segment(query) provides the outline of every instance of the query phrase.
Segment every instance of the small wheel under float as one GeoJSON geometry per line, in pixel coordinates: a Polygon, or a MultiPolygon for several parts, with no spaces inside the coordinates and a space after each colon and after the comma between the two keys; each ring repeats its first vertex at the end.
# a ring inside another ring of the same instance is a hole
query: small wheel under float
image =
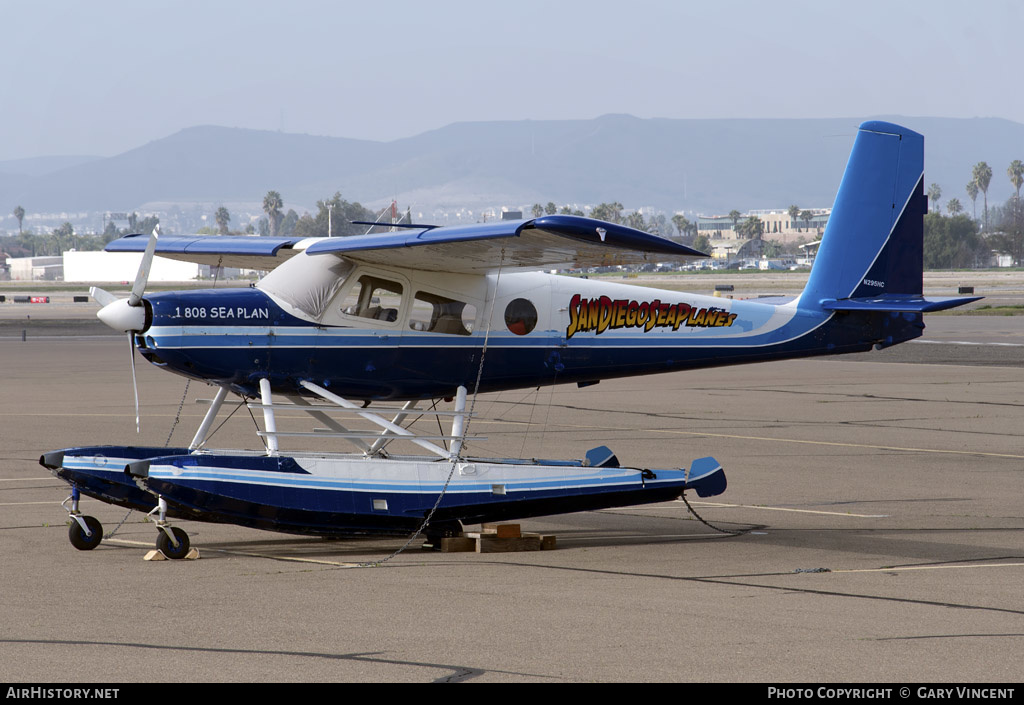
{"type": "Polygon", "coordinates": [[[77,549],[83,551],[92,550],[100,544],[103,538],[102,525],[97,519],[91,516],[72,515],[69,527],[69,541],[77,549]],[[85,527],[81,526],[84,521],[85,527]]]}
{"type": "Polygon", "coordinates": [[[183,530],[177,527],[159,527],[156,543],[156,548],[169,559],[181,559],[186,557],[190,549],[190,541],[187,533],[183,530]],[[173,542],[167,531],[170,531],[174,538],[173,542]]]}

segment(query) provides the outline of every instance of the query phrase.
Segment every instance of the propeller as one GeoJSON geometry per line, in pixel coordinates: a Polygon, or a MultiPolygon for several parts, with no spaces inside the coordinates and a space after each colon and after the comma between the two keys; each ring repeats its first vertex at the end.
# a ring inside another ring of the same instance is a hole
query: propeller
{"type": "Polygon", "coordinates": [[[139,403],[136,376],[133,335],[145,329],[147,316],[143,297],[148,280],[159,236],[159,223],[152,232],[148,241],[134,282],[129,297],[122,299],[98,287],[90,287],[90,296],[104,307],[97,313],[99,319],[114,330],[127,333],[130,351],[133,387],[135,404],[137,434],[140,432],[140,420],[139,403]]]}

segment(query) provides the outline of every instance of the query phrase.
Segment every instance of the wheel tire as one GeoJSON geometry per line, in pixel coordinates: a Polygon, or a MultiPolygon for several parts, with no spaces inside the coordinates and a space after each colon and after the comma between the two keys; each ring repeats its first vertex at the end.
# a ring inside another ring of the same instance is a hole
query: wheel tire
{"type": "Polygon", "coordinates": [[[190,541],[186,532],[178,527],[173,527],[170,529],[173,534],[175,539],[178,543],[177,547],[174,546],[164,529],[159,529],[156,544],[157,549],[169,559],[182,559],[187,555],[190,549],[190,541]]]}
{"type": "Polygon", "coordinates": [[[101,523],[95,518],[91,516],[83,516],[82,518],[92,535],[90,536],[84,531],[78,521],[73,518],[69,527],[69,539],[71,543],[76,549],[84,551],[91,550],[98,546],[101,543],[103,536],[101,523]]]}

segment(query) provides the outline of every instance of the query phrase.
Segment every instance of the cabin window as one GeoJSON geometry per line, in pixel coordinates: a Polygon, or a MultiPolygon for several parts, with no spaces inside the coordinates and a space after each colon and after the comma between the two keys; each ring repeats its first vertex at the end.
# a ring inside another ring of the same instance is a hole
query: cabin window
{"type": "Polygon", "coordinates": [[[513,300],[507,305],[504,315],[507,328],[516,335],[525,335],[531,332],[536,326],[538,318],[536,308],[528,299],[518,298],[513,300]]]}
{"type": "Polygon", "coordinates": [[[400,283],[368,275],[362,275],[349,291],[341,303],[340,310],[342,314],[372,319],[385,322],[397,321],[401,307],[403,288],[400,283]]]}
{"type": "Polygon", "coordinates": [[[419,291],[414,295],[410,316],[409,325],[412,330],[435,333],[459,335],[471,335],[476,317],[476,307],[470,304],[432,293],[419,291]]]}

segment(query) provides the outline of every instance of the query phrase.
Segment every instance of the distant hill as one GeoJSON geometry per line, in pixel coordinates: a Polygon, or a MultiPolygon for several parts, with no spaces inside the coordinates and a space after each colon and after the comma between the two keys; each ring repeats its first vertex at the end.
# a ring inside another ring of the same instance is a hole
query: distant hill
{"type": "MultiPolygon", "coordinates": [[[[0,161],[0,198],[13,193],[17,193],[40,176],[102,158],[97,156],[48,156],[42,157],[0,161]]],[[[16,202],[7,203],[8,198],[0,202],[0,208],[5,207],[12,209],[16,206],[16,202]]]]}
{"type": "MultiPolygon", "coordinates": [[[[627,115],[608,115],[591,120],[458,123],[402,140],[380,142],[209,126],[190,128],[111,158],[62,158],[82,161],[16,170],[0,161],[0,209],[7,211],[19,203],[31,212],[129,210],[151,202],[259,202],[268,190],[278,190],[286,201],[312,209],[315,201],[340,191],[345,199],[376,206],[397,197],[401,205],[428,212],[435,208],[517,206],[539,202],[587,204],[618,200],[629,209],[645,206],[710,213],[789,206],[822,207],[832,203],[860,118],[799,120],[698,120],[640,119],[627,115]]],[[[1012,159],[1024,159],[1024,126],[1004,119],[888,118],[922,132],[926,138],[926,184],[939,183],[943,202],[956,196],[969,212],[972,206],[964,190],[974,164],[986,160],[994,171],[988,202],[1002,202],[1014,192],[1004,172],[1012,159]]]]}
{"type": "Polygon", "coordinates": [[[102,157],[81,155],[83,156],[49,156],[0,161],[0,174],[7,175],[15,175],[35,177],[50,173],[81,164],[102,159],[102,157]]]}

